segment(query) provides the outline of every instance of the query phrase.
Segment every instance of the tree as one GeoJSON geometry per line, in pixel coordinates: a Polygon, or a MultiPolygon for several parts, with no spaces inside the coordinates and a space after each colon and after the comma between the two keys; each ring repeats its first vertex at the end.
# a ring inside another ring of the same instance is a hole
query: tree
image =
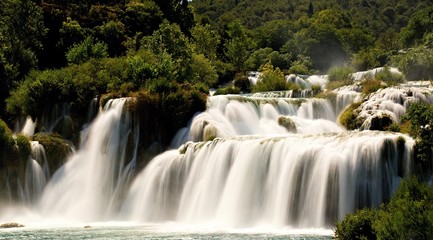
{"type": "Polygon", "coordinates": [[[69,50],[66,54],[67,61],[71,64],[78,64],[83,63],[91,59],[92,58],[101,58],[108,57],[108,48],[106,44],[102,42],[98,42],[92,37],[87,37],[84,41],[78,44],[73,44],[75,45],[71,48],[69,50]]]}
{"type": "Polygon", "coordinates": [[[177,76],[177,81],[182,82],[188,79],[188,73],[189,75],[191,68],[192,49],[188,39],[177,24],[171,24],[166,21],[161,24],[159,29],[150,36],[144,39],[144,47],[148,50],[153,52],[157,55],[165,54],[165,53],[169,54],[174,62],[174,67],[176,71],[174,75],[177,76]]]}
{"type": "Polygon", "coordinates": [[[433,6],[429,6],[431,7],[424,8],[414,13],[409,22],[407,26],[401,30],[401,38],[404,46],[408,47],[414,44],[420,43],[423,38],[425,34],[433,32],[433,6]]]}
{"type": "Polygon", "coordinates": [[[227,34],[229,38],[225,45],[226,49],[226,56],[231,64],[235,67],[236,71],[244,70],[245,66],[245,62],[249,56],[249,51],[252,47],[252,42],[251,38],[247,36],[246,30],[240,22],[241,21],[235,21],[230,23],[227,27],[227,34]]]}
{"type": "Polygon", "coordinates": [[[154,1],[148,0],[142,1],[134,0],[126,4],[126,8],[124,17],[123,21],[127,29],[128,35],[132,36],[139,32],[143,33],[145,35],[149,35],[153,33],[153,31],[157,30],[159,26],[163,20],[163,13],[158,5],[154,1]]]}
{"type": "Polygon", "coordinates": [[[212,30],[211,29],[210,25],[196,25],[192,30],[191,32],[192,36],[195,46],[195,50],[198,54],[202,54],[206,56],[208,59],[212,60],[216,60],[217,56],[217,49],[220,42],[220,36],[216,31],[212,30]]]}
{"type": "Polygon", "coordinates": [[[16,87],[18,83],[29,71],[37,66],[37,58],[35,52],[42,48],[42,41],[47,31],[43,23],[43,18],[41,9],[31,0],[6,0],[0,2],[0,77],[2,84],[0,94],[0,116],[4,116],[4,101],[9,93],[9,89],[16,87]]]}

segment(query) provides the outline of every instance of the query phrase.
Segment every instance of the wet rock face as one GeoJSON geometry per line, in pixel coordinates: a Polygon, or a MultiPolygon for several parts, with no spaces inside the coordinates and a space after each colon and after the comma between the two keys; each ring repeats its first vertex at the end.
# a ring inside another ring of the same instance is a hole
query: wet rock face
{"type": "Polygon", "coordinates": [[[14,228],[23,227],[25,226],[19,223],[13,222],[9,222],[11,223],[5,223],[0,225],[0,228],[14,228]]]}
{"type": "Polygon", "coordinates": [[[371,122],[370,125],[369,130],[376,130],[383,131],[387,129],[393,122],[393,121],[390,116],[386,115],[379,115],[377,116],[373,116],[375,117],[371,118],[371,122]]]}
{"type": "Polygon", "coordinates": [[[278,119],[278,123],[281,127],[282,126],[287,129],[287,131],[294,133],[298,132],[295,124],[292,119],[289,118],[291,117],[281,116],[278,119]]]}

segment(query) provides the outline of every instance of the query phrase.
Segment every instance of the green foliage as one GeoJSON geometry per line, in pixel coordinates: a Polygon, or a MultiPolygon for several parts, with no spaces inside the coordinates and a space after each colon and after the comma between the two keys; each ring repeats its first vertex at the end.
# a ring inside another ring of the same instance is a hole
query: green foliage
{"type": "Polygon", "coordinates": [[[29,140],[26,136],[19,134],[13,137],[12,132],[4,121],[0,119],[0,147],[2,150],[0,153],[0,164],[13,165],[25,163],[31,153],[31,148],[29,140]]]}
{"type": "Polygon", "coordinates": [[[237,88],[239,87],[228,85],[230,86],[222,87],[224,88],[219,88],[215,91],[214,95],[219,95],[236,94],[240,94],[241,92],[240,88],[237,88]]]}
{"type": "Polygon", "coordinates": [[[353,68],[349,67],[332,67],[328,72],[328,79],[330,82],[337,81],[342,81],[346,83],[346,84],[350,84],[353,82],[353,78],[352,75],[355,71],[353,68]]]}
{"type": "Polygon", "coordinates": [[[389,203],[382,205],[380,210],[363,209],[359,210],[355,213],[346,215],[344,219],[338,223],[335,230],[336,239],[381,239],[385,240],[398,239],[430,239],[433,233],[433,189],[424,182],[420,181],[414,177],[406,177],[401,182],[397,190],[393,195],[389,203]]]}
{"type": "Polygon", "coordinates": [[[309,68],[309,64],[299,60],[295,60],[297,61],[294,61],[288,71],[290,73],[302,75],[307,75],[311,73],[311,71],[309,68]]]}
{"type": "Polygon", "coordinates": [[[84,40],[87,33],[86,29],[83,29],[79,22],[68,17],[67,20],[62,23],[62,27],[59,30],[59,42],[56,44],[63,49],[68,49],[74,45],[79,43],[83,41],[84,40]]]}
{"type": "Polygon", "coordinates": [[[74,44],[69,50],[66,54],[67,61],[71,64],[78,64],[83,63],[93,58],[103,58],[108,57],[108,48],[106,44],[102,42],[96,42],[96,40],[91,37],[87,37],[84,41],[79,44],[74,44]]]}
{"type": "Polygon", "coordinates": [[[230,62],[235,68],[238,71],[244,70],[245,66],[245,62],[249,56],[249,51],[252,47],[252,40],[247,34],[246,30],[242,24],[238,21],[234,21],[229,24],[227,28],[227,34],[229,38],[225,45],[226,50],[225,53],[230,62]]]}
{"type": "Polygon", "coordinates": [[[361,50],[354,54],[352,58],[351,63],[356,69],[361,70],[365,70],[372,69],[378,67],[384,66],[389,60],[389,56],[388,52],[384,51],[383,49],[373,48],[369,47],[371,48],[366,48],[361,50]]]}
{"type": "Polygon", "coordinates": [[[391,86],[394,85],[396,85],[404,82],[405,80],[404,76],[400,74],[393,72],[391,72],[389,68],[386,67],[381,71],[375,74],[374,78],[377,80],[382,81],[391,86]]]}
{"type": "Polygon", "coordinates": [[[259,70],[263,65],[269,61],[269,55],[274,51],[270,48],[260,48],[252,53],[247,60],[245,64],[246,64],[246,68],[247,68],[254,71],[259,70]]]}
{"type": "Polygon", "coordinates": [[[247,93],[251,91],[251,84],[248,78],[249,77],[244,74],[240,73],[236,75],[234,79],[234,87],[238,89],[239,89],[240,92],[247,93]]]}
{"type": "Polygon", "coordinates": [[[4,121],[0,119],[0,146],[2,150],[2,152],[0,156],[2,156],[2,160],[1,158],[2,161],[4,156],[5,155],[12,150],[14,143],[13,136],[12,138],[12,133],[8,126],[4,121]]]}
{"type": "Polygon", "coordinates": [[[428,80],[433,79],[433,46],[428,46],[433,38],[433,34],[431,34],[426,36],[425,44],[419,46],[415,48],[412,48],[403,54],[392,57],[392,63],[400,69],[406,76],[408,80],[428,80]]]}
{"type": "Polygon", "coordinates": [[[216,31],[211,29],[210,25],[196,25],[192,30],[191,32],[194,43],[196,53],[200,54],[204,54],[205,57],[211,60],[216,60],[217,56],[217,49],[220,42],[220,36],[216,31]]]}
{"type": "Polygon", "coordinates": [[[142,1],[138,0],[132,0],[134,1],[129,1],[126,5],[124,21],[127,26],[130,35],[134,35],[135,33],[140,32],[146,35],[150,35],[153,31],[157,30],[159,25],[163,22],[163,13],[160,8],[155,1],[146,0],[142,1]]]}
{"type": "Polygon", "coordinates": [[[425,8],[421,8],[412,15],[408,24],[406,27],[402,28],[401,33],[402,42],[403,42],[405,46],[410,46],[417,43],[420,43],[426,33],[431,33],[433,30],[433,7],[430,6],[425,8]]]}
{"type": "Polygon", "coordinates": [[[266,63],[262,70],[262,74],[257,82],[257,84],[253,86],[252,90],[253,92],[274,91],[287,90],[291,89],[292,86],[285,80],[284,74],[279,68],[275,68],[271,65],[266,63]]]}
{"type": "Polygon", "coordinates": [[[186,126],[188,122],[196,112],[204,111],[206,107],[206,96],[190,86],[173,83],[173,84],[168,91],[162,91],[152,92],[147,90],[143,90],[134,94],[135,100],[131,105],[131,110],[140,115],[141,142],[145,148],[149,147],[154,141],[158,142],[163,146],[168,146],[178,129],[186,126]]]}
{"type": "Polygon", "coordinates": [[[386,131],[396,132],[400,132],[401,131],[400,129],[400,125],[398,123],[394,123],[394,122],[386,128],[386,131]]]}
{"type": "Polygon", "coordinates": [[[200,82],[204,82],[207,86],[211,87],[215,85],[217,81],[217,77],[218,77],[215,69],[210,60],[206,58],[203,54],[197,54],[199,55],[194,54],[192,57],[191,70],[191,78],[187,81],[194,84],[200,82]]]}
{"type": "Polygon", "coordinates": [[[349,214],[345,216],[345,217],[341,222],[337,223],[335,231],[335,238],[340,240],[344,240],[367,239],[372,240],[377,239],[375,232],[373,229],[373,223],[377,217],[377,213],[375,210],[367,209],[362,209],[357,211],[353,214],[349,214]]]}
{"type": "Polygon", "coordinates": [[[123,44],[124,41],[126,41],[126,33],[125,35],[126,28],[124,24],[122,22],[118,21],[110,21],[106,23],[105,23],[97,29],[98,33],[98,37],[107,44],[108,50],[109,55],[113,57],[114,56],[118,56],[122,55],[125,51],[126,50],[123,44]]]}
{"type": "Polygon", "coordinates": [[[403,116],[402,121],[409,123],[409,134],[416,139],[416,144],[415,149],[416,159],[422,163],[427,164],[422,171],[428,172],[430,167],[430,162],[432,157],[433,141],[433,105],[428,105],[422,102],[418,102],[410,105],[405,115],[403,116]]]}
{"type": "Polygon", "coordinates": [[[362,89],[362,93],[365,95],[369,95],[367,94],[373,93],[379,90],[380,89],[385,88],[387,85],[383,82],[379,80],[373,79],[367,79],[361,82],[362,89]]]}
{"type": "Polygon", "coordinates": [[[62,138],[56,134],[38,133],[33,136],[33,140],[38,142],[44,147],[47,160],[49,168],[51,173],[54,173],[57,169],[63,165],[69,155],[72,154],[72,150],[69,141],[62,138]]]}
{"type": "Polygon", "coordinates": [[[358,114],[357,109],[360,105],[362,103],[353,103],[342,112],[339,117],[339,123],[349,130],[353,130],[357,129],[362,125],[362,121],[358,120],[358,114]]]}
{"type": "Polygon", "coordinates": [[[378,239],[388,240],[395,239],[429,239],[433,234],[433,191],[431,187],[412,177],[403,180],[390,202],[379,211],[378,219],[374,222],[373,227],[376,230],[378,239]]]}
{"type": "Polygon", "coordinates": [[[152,52],[157,55],[162,55],[167,54],[171,57],[176,79],[179,82],[185,81],[189,74],[191,70],[192,48],[188,38],[183,34],[178,24],[170,24],[167,22],[163,22],[158,30],[154,32],[151,36],[144,39],[144,45],[143,47],[147,50],[152,52]]]}

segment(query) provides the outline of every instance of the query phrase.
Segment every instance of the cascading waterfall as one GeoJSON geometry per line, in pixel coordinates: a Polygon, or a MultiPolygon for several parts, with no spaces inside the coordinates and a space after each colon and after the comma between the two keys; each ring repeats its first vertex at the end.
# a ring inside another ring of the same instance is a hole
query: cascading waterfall
{"type": "Polygon", "coordinates": [[[206,222],[231,227],[253,226],[262,224],[279,226],[312,227],[332,226],[336,220],[360,207],[371,206],[378,206],[389,197],[399,183],[400,173],[409,171],[413,140],[403,135],[379,132],[347,132],[336,134],[308,135],[291,135],[276,137],[240,137],[217,139],[204,143],[188,143],[177,150],[168,151],[155,158],[137,178],[133,184],[121,212],[123,217],[143,221],[176,221],[196,224],[206,222]]]}
{"type": "Polygon", "coordinates": [[[244,135],[267,135],[286,134],[290,132],[281,122],[281,117],[290,117],[290,121],[294,123],[298,133],[304,133],[339,132],[344,130],[334,122],[336,118],[332,105],[327,99],[319,99],[263,98],[244,96],[231,95],[227,96],[214,96],[209,98],[207,111],[196,116],[192,122],[189,131],[182,130],[179,135],[174,139],[173,146],[177,147],[189,140],[196,142],[199,141],[205,141],[215,137],[222,137],[244,135]]]}
{"type": "MultiPolygon", "coordinates": [[[[129,98],[109,100],[93,120],[94,105],[90,105],[89,116],[93,121],[82,130],[80,147],[46,184],[49,172],[41,150],[38,156],[35,150],[27,166],[27,181],[19,191],[22,196],[32,196],[26,201],[34,204],[32,208],[45,218],[91,221],[119,220],[159,223],[172,222],[185,224],[227,227],[248,227],[261,226],[307,228],[330,228],[347,213],[366,206],[377,206],[388,200],[405,174],[411,173],[414,140],[403,134],[373,131],[346,131],[336,123],[337,114],[349,104],[360,100],[359,89],[355,86],[336,89],[336,107],[327,99],[290,99],[284,92],[258,95],[230,95],[209,97],[207,110],[196,115],[191,121],[191,125],[174,142],[175,149],[167,151],[153,158],[139,174],[133,175],[137,156],[139,129],[136,121],[126,109],[129,98]]],[[[416,99],[433,103],[428,91],[402,90],[390,89],[371,96],[359,106],[367,111],[386,109],[401,117],[400,106],[394,107],[385,101],[405,106],[416,99]]],[[[32,149],[40,146],[34,141],[32,149]]]]}
{"type": "Polygon", "coordinates": [[[110,216],[113,210],[117,208],[125,186],[135,166],[136,151],[138,143],[138,129],[135,125],[132,116],[123,109],[128,99],[115,99],[108,102],[86,131],[88,135],[84,139],[79,150],[71,156],[67,163],[56,172],[45,189],[38,207],[43,215],[84,220],[100,220],[110,216]]]}
{"type": "Polygon", "coordinates": [[[25,182],[26,182],[25,189],[24,202],[31,203],[40,198],[41,195],[49,179],[50,174],[44,147],[37,141],[31,141],[31,155],[28,161],[26,168],[25,182]]]}

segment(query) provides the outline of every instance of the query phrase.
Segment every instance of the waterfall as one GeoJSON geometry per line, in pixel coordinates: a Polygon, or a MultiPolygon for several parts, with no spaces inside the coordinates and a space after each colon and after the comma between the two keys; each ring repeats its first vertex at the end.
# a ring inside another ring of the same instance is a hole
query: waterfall
{"type": "Polygon", "coordinates": [[[25,181],[25,189],[24,202],[28,203],[32,203],[36,200],[39,199],[49,179],[50,175],[48,164],[46,158],[45,150],[43,146],[39,142],[35,141],[31,141],[31,155],[28,160],[26,168],[25,181]]]}
{"type": "Polygon", "coordinates": [[[166,152],[155,158],[135,180],[123,205],[121,213],[124,218],[149,222],[177,221],[187,223],[214,223],[229,227],[238,227],[268,224],[276,226],[313,227],[331,226],[347,213],[364,206],[378,206],[389,197],[399,183],[400,173],[410,171],[411,154],[414,141],[405,135],[379,132],[356,132],[332,133],[316,135],[303,135],[295,134],[277,137],[252,137],[252,136],[217,139],[203,143],[187,143],[178,149],[166,152]]]}
{"type": "Polygon", "coordinates": [[[138,142],[138,127],[134,125],[133,117],[124,109],[128,99],[123,98],[109,101],[88,128],[82,131],[88,136],[83,138],[80,149],[72,155],[65,165],[56,172],[46,187],[38,207],[43,215],[84,220],[98,220],[107,218],[118,206],[123,194],[123,190],[135,166],[136,153],[138,142]]]}
{"type": "Polygon", "coordinates": [[[188,130],[182,129],[172,145],[177,147],[189,140],[196,142],[209,140],[215,137],[223,137],[243,135],[277,135],[286,134],[290,132],[279,120],[282,116],[289,117],[294,123],[298,133],[317,133],[333,131],[339,132],[343,129],[335,123],[336,115],[329,100],[321,99],[261,98],[246,96],[229,95],[227,96],[213,96],[208,99],[208,109],[194,118],[188,130]]]}

